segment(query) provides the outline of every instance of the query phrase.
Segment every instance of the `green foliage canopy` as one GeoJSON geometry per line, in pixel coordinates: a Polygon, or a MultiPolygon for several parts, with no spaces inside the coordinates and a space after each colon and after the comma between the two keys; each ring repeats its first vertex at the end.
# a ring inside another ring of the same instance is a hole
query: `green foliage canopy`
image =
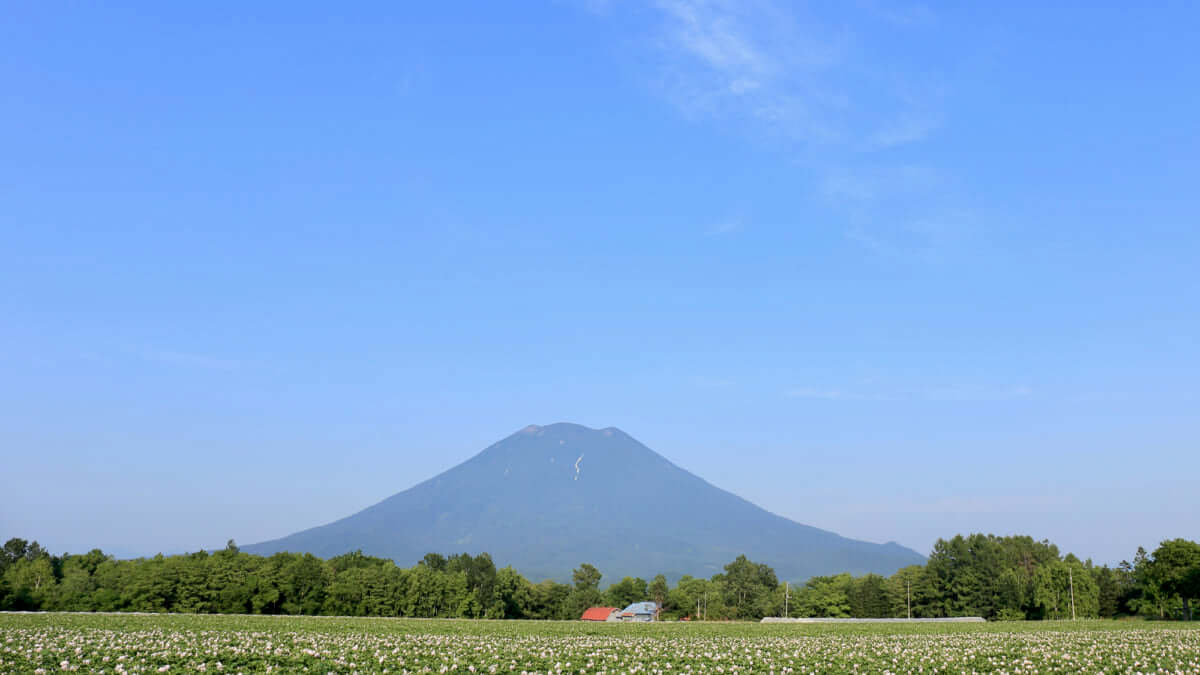
{"type": "Polygon", "coordinates": [[[1150,555],[1140,548],[1132,561],[1110,568],[1061,554],[1053,544],[1028,537],[973,534],[937,541],[926,564],[904,567],[890,577],[838,575],[815,577],[787,589],[770,566],[739,556],[710,579],[684,576],[672,587],[661,573],[650,580],[628,576],[600,591],[601,571],[587,562],[574,569],[571,585],[549,580],[534,584],[511,567],[498,569],[489,554],[428,554],[411,568],[355,551],[324,560],[310,554],[280,553],[265,557],[243,553],[231,540],[224,550],[119,561],[96,549],[85,554],[52,556],[36,543],[13,537],[0,550],[0,609],[27,610],[97,611],[484,618],[577,619],[587,607],[604,604],[620,607],[647,599],[661,604],[663,618],[751,620],[784,614],[815,617],[936,617],[976,615],[991,619],[1079,619],[1137,614],[1169,618],[1191,618],[1191,603],[1200,597],[1200,544],[1182,539],[1166,540],[1150,555]]]}

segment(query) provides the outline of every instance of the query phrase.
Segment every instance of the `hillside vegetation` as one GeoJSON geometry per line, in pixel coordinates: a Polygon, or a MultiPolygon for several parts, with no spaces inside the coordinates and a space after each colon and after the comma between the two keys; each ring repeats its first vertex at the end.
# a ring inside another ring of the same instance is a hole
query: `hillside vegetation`
{"type": "Polygon", "coordinates": [[[772,567],[739,556],[710,578],[683,577],[672,586],[661,573],[650,580],[626,576],[601,589],[602,572],[590,563],[579,564],[569,585],[546,579],[535,584],[511,567],[497,568],[489,554],[427,555],[415,566],[403,569],[392,561],[355,552],[324,560],[310,554],[279,553],[266,557],[241,552],[231,541],[225,550],[119,561],[97,549],[83,555],[51,555],[34,542],[10,538],[0,556],[0,608],[18,610],[110,611],[522,619],[574,619],[592,605],[621,606],[646,599],[662,603],[664,618],[752,620],[767,616],[820,617],[916,617],[981,616],[990,619],[1067,619],[1140,615],[1162,618],[1187,618],[1200,592],[1200,544],[1182,539],[1163,542],[1151,555],[1140,548],[1132,561],[1110,568],[1061,554],[1053,544],[1029,538],[974,534],[937,541],[925,565],[908,566],[890,576],[841,574],[814,577],[799,585],[781,583],[772,567]]]}

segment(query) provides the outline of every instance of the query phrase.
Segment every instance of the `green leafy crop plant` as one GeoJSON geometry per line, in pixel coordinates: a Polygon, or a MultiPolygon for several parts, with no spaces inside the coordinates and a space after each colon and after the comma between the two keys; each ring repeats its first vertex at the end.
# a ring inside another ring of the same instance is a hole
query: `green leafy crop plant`
{"type": "Polygon", "coordinates": [[[1132,672],[1200,672],[1200,631],[1185,624],[1097,621],[940,625],[918,624],[866,624],[852,625],[723,623],[597,624],[553,622],[184,615],[0,614],[0,672],[220,672],[599,673],[647,672],[666,673],[994,672],[1005,673],[1132,672]]]}

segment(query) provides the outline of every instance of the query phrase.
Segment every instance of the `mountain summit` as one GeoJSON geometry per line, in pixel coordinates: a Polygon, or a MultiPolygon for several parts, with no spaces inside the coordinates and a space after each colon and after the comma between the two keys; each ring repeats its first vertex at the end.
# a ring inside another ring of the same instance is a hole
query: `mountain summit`
{"type": "Polygon", "coordinates": [[[279,539],[245,547],[250,553],[269,554],[280,551],[309,552],[324,558],[360,549],[367,554],[391,558],[406,566],[416,563],[426,553],[489,552],[499,565],[511,565],[531,579],[570,579],[571,570],[585,561],[598,567],[610,582],[629,575],[647,578],[661,572],[673,578],[686,574],[709,577],[740,554],[774,567],[781,579],[801,580],[811,576],[844,572],[889,574],[905,565],[923,563],[922,555],[893,543],[880,545],[849,539],[775,515],[678,467],[617,428],[593,429],[574,424],[525,427],[456,467],[344,519],[279,539]]]}

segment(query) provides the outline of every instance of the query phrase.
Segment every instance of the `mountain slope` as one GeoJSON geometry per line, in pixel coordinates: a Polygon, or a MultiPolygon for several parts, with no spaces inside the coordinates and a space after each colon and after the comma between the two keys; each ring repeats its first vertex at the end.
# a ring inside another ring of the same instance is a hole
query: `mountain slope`
{"type": "Polygon", "coordinates": [[[584,561],[596,565],[610,582],[629,574],[647,578],[661,572],[672,578],[685,574],[709,577],[740,554],[774,567],[781,579],[801,580],[813,575],[844,572],[888,574],[905,565],[924,562],[918,553],[893,543],[881,545],[848,539],[777,516],[680,468],[616,428],[596,430],[573,424],[541,426],[530,426],[493,445],[462,464],[349,517],[279,539],[245,547],[248,552],[268,554],[280,551],[310,552],[325,558],[361,548],[364,553],[396,559],[400,565],[412,565],[426,553],[489,552],[500,566],[510,564],[535,582],[543,578],[568,579],[572,569],[584,561]]]}

